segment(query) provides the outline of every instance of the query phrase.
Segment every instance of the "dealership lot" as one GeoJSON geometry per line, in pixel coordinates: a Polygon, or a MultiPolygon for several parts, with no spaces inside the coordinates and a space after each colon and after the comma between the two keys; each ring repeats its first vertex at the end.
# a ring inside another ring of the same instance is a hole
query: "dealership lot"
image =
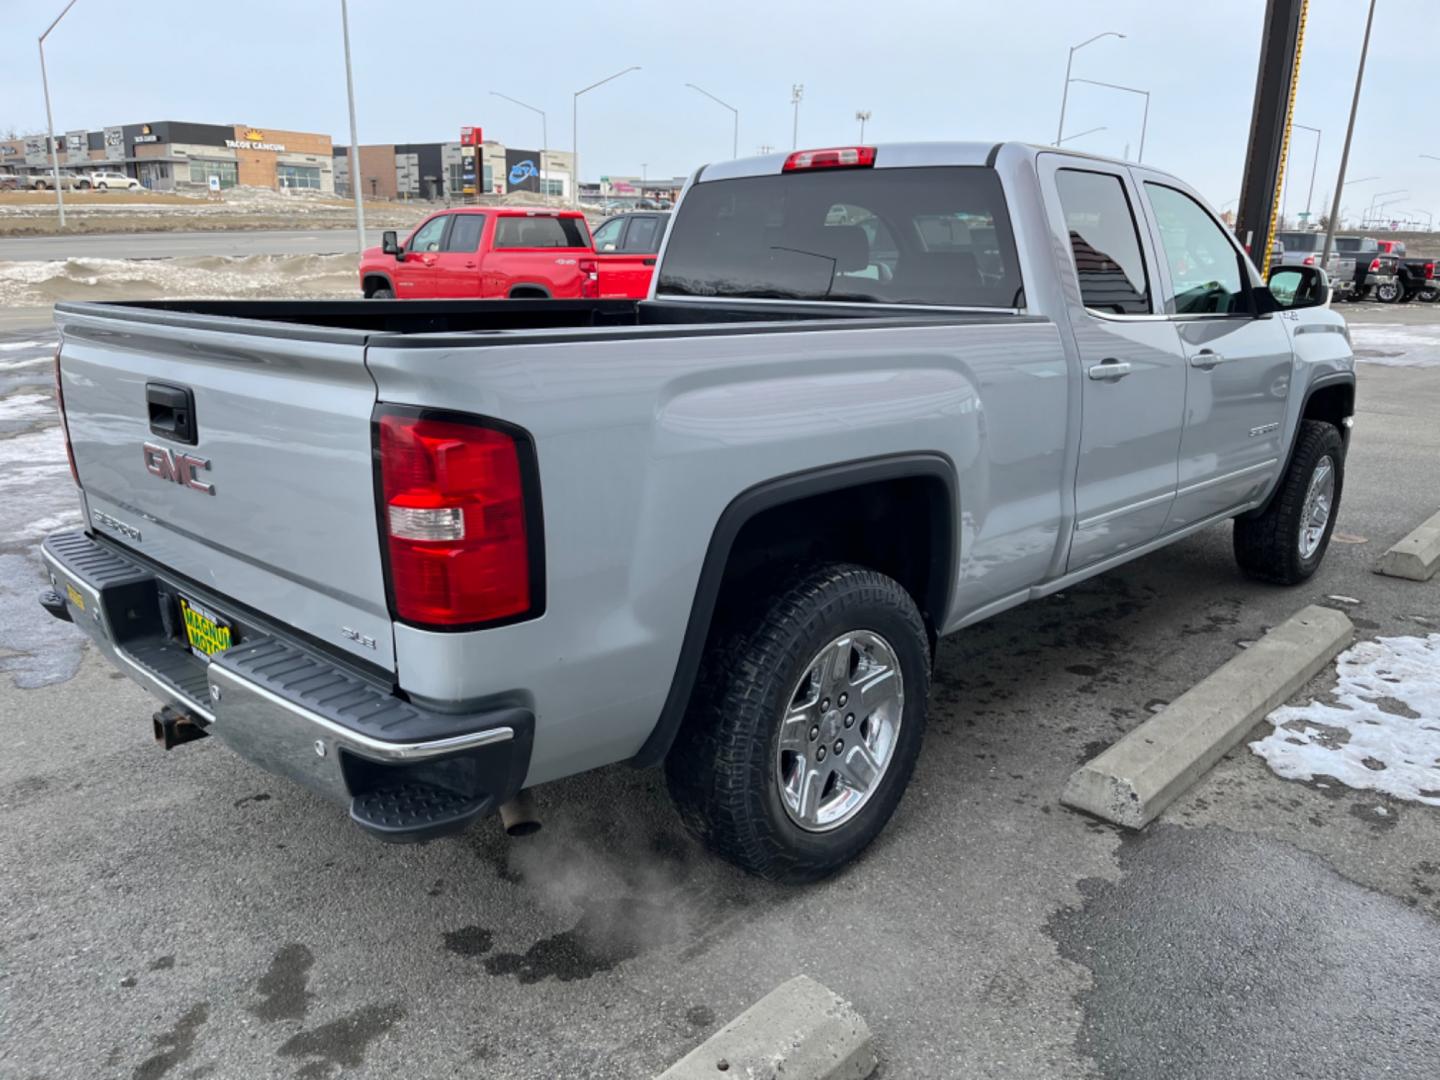
{"type": "MultiPolygon", "coordinates": [[[[1440,507],[1433,467],[1440,443],[1440,307],[1345,305],[1361,360],[1359,408],[1337,538],[1319,575],[1295,591],[1258,586],[1238,576],[1222,526],[1061,594],[992,619],[940,645],[928,739],[914,783],[894,822],[860,864],[821,886],[791,890],[759,883],[706,856],[681,832],[657,774],[618,767],[540,788],[543,832],[514,842],[488,821],[461,837],[411,849],[379,845],[351,826],[342,811],[241,762],[212,740],[164,754],[150,743],[151,700],[37,608],[41,534],[78,518],[49,399],[51,330],[42,325],[0,326],[0,703],[11,753],[0,755],[0,1073],[24,1076],[645,1076],[659,1071],[783,979],[805,972],[852,1000],[875,1032],[886,1077],[1420,1076],[1440,1054],[1440,992],[1426,959],[1440,950],[1440,808],[1326,780],[1284,781],[1243,744],[1143,835],[1127,836],[1059,807],[1068,773],[1307,602],[1344,607],[1362,639],[1440,634],[1440,586],[1377,577],[1370,569],[1386,547],[1440,507]]],[[[1334,685],[1333,668],[1292,699],[1302,705],[1334,685]]]]}

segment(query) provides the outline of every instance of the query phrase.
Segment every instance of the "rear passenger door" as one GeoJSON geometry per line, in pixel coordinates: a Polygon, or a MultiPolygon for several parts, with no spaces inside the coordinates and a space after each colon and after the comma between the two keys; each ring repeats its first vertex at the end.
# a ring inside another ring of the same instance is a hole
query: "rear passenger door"
{"type": "Polygon", "coordinates": [[[1235,239],[1194,196],[1169,179],[1137,170],[1155,243],[1162,256],[1160,271],[1166,317],[1176,329],[1185,359],[1186,388],[1177,495],[1165,530],[1169,532],[1240,507],[1258,497],[1285,456],[1282,436],[1294,362],[1290,337],[1281,313],[1257,314],[1256,292],[1261,279],[1235,239]]]}
{"type": "Polygon", "coordinates": [[[1075,346],[1080,359],[1081,437],[1075,484],[1075,524],[1067,568],[1073,571],[1145,544],[1160,535],[1175,496],[1186,374],[1176,330],[1160,311],[1153,250],[1138,207],[1139,199],[1127,169],[1046,153],[1038,159],[1057,255],[1070,261],[1060,269],[1075,346]]]}
{"type": "Polygon", "coordinates": [[[475,298],[481,296],[479,261],[479,249],[486,219],[484,214],[456,213],[444,238],[441,250],[435,258],[432,296],[444,298],[475,298]]]}

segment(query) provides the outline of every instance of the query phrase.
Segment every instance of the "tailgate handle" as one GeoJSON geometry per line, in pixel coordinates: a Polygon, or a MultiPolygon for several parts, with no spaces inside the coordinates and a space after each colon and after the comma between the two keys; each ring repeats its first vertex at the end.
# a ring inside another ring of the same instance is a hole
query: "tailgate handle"
{"type": "Polygon", "coordinates": [[[643,259],[643,265],[648,266],[654,266],[657,260],[653,257],[643,259]]]}
{"type": "Polygon", "coordinates": [[[190,445],[197,444],[197,437],[193,391],[189,388],[154,382],[146,383],[146,394],[150,432],[165,438],[190,445]]]}

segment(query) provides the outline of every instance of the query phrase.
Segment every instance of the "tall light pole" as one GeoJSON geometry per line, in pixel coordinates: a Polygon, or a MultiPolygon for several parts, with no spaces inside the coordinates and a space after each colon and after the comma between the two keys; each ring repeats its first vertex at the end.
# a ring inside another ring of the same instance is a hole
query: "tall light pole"
{"type": "Polygon", "coordinates": [[[1089,84],[1126,92],[1143,96],[1145,100],[1139,150],[1137,161],[1143,162],[1143,156],[1148,118],[1148,111],[1150,100],[1150,92],[1146,90],[1100,81],[1075,77],[1069,81],[1089,84]]]}
{"type": "Polygon", "coordinates": [[[1124,39],[1126,35],[1120,32],[1108,31],[1096,35],[1070,48],[1067,60],[1066,76],[1062,94],[1062,102],[1060,116],[1055,145],[1060,145],[1062,140],[1066,109],[1068,101],[1068,90],[1071,80],[1071,74],[1075,52],[1093,42],[1109,36],[1124,39]]]}
{"type": "Polygon", "coordinates": [[[1333,242],[1348,163],[1363,79],[1375,9],[1375,0],[1370,0],[1351,107],[1337,180],[1320,263],[1321,268],[1326,267],[1333,248],[1333,242]]]}
{"type": "Polygon", "coordinates": [[[693,83],[686,83],[685,86],[698,92],[732,112],[732,159],[738,158],[738,109],[724,101],[708,91],[693,83]]]}
{"type": "Polygon", "coordinates": [[[1408,194],[1408,189],[1394,189],[1388,191],[1377,193],[1372,197],[1372,200],[1367,209],[1366,218],[1367,222],[1374,217],[1378,201],[1386,196],[1391,195],[1408,194]]]}
{"type": "Polygon", "coordinates": [[[59,227],[63,229],[65,225],[65,211],[58,166],[58,147],[55,141],[54,130],[45,61],[44,42],[47,37],[74,5],[77,0],[69,0],[65,7],[38,39],[43,88],[47,118],[47,132],[51,157],[52,175],[57,201],[59,227]]]}
{"type": "Polygon", "coordinates": [[[540,151],[539,174],[543,196],[548,198],[545,181],[545,157],[548,147],[548,133],[547,118],[545,112],[539,108],[502,93],[490,90],[491,95],[501,98],[539,115],[542,123],[542,143],[540,151]]]}
{"type": "Polygon", "coordinates": [[[366,229],[363,205],[363,196],[360,180],[360,165],[358,153],[358,140],[350,45],[348,29],[348,13],[347,0],[341,0],[342,26],[346,74],[350,137],[349,177],[355,204],[358,250],[363,254],[366,247],[366,229]]]}
{"type": "Polygon", "coordinates": [[[794,115],[792,131],[792,150],[798,149],[798,117],[800,104],[803,98],[804,89],[803,84],[793,84],[791,101],[794,111],[794,115]]]}
{"type": "Polygon", "coordinates": [[[872,110],[860,110],[855,113],[855,119],[860,123],[859,138],[859,142],[863,144],[865,136],[864,135],[865,125],[872,117],[872,110]]]}
{"type": "Polygon", "coordinates": [[[1423,153],[1419,155],[1420,158],[1433,160],[1440,161],[1440,156],[1423,153]]]}
{"type": "Polygon", "coordinates": [[[1301,124],[1297,122],[1292,122],[1292,127],[1310,131],[1316,134],[1316,141],[1312,166],[1312,171],[1307,196],[1305,216],[1307,227],[1310,222],[1313,191],[1318,163],[1318,158],[1321,140],[1321,129],[1301,124]]]}
{"type": "Polygon", "coordinates": [[[578,100],[580,96],[598,87],[633,71],[642,70],[639,65],[628,67],[575,92],[572,99],[572,168],[574,173],[572,187],[572,205],[578,207],[580,175],[578,153],[578,100]]]}

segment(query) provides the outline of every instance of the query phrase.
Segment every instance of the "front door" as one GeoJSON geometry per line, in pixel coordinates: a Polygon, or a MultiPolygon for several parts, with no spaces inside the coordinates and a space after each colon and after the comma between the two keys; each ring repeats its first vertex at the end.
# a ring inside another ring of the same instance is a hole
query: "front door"
{"type": "Polygon", "coordinates": [[[620,249],[625,258],[617,264],[614,283],[617,291],[624,297],[641,298],[647,296],[661,238],[663,219],[655,215],[632,215],[627,222],[620,249]]]}
{"type": "Polygon", "coordinates": [[[1282,442],[1294,361],[1289,334],[1279,314],[1255,315],[1259,276],[1229,232],[1192,196],[1169,181],[1140,176],[1150,224],[1163,255],[1162,268],[1166,312],[1177,331],[1186,361],[1187,388],[1177,495],[1165,531],[1185,527],[1254,502],[1278,467],[1286,450],[1282,442]]]}
{"type": "Polygon", "coordinates": [[[1042,155],[1041,170],[1053,231],[1068,238],[1074,273],[1061,275],[1080,364],[1081,438],[1075,485],[1075,523],[1067,569],[1072,571],[1145,544],[1160,535],[1175,495],[1186,373],[1175,329],[1157,310],[1153,255],[1136,210],[1137,195],[1126,170],[1057,155],[1042,155]]]}
{"type": "Polygon", "coordinates": [[[431,270],[432,276],[431,296],[442,298],[477,298],[482,296],[479,263],[479,248],[486,218],[484,214],[456,213],[431,270]]]}
{"type": "Polygon", "coordinates": [[[450,219],[450,214],[441,214],[431,218],[418,227],[406,243],[404,261],[397,263],[394,271],[397,299],[419,298],[431,298],[435,295],[434,268],[441,250],[445,229],[450,219]]]}

